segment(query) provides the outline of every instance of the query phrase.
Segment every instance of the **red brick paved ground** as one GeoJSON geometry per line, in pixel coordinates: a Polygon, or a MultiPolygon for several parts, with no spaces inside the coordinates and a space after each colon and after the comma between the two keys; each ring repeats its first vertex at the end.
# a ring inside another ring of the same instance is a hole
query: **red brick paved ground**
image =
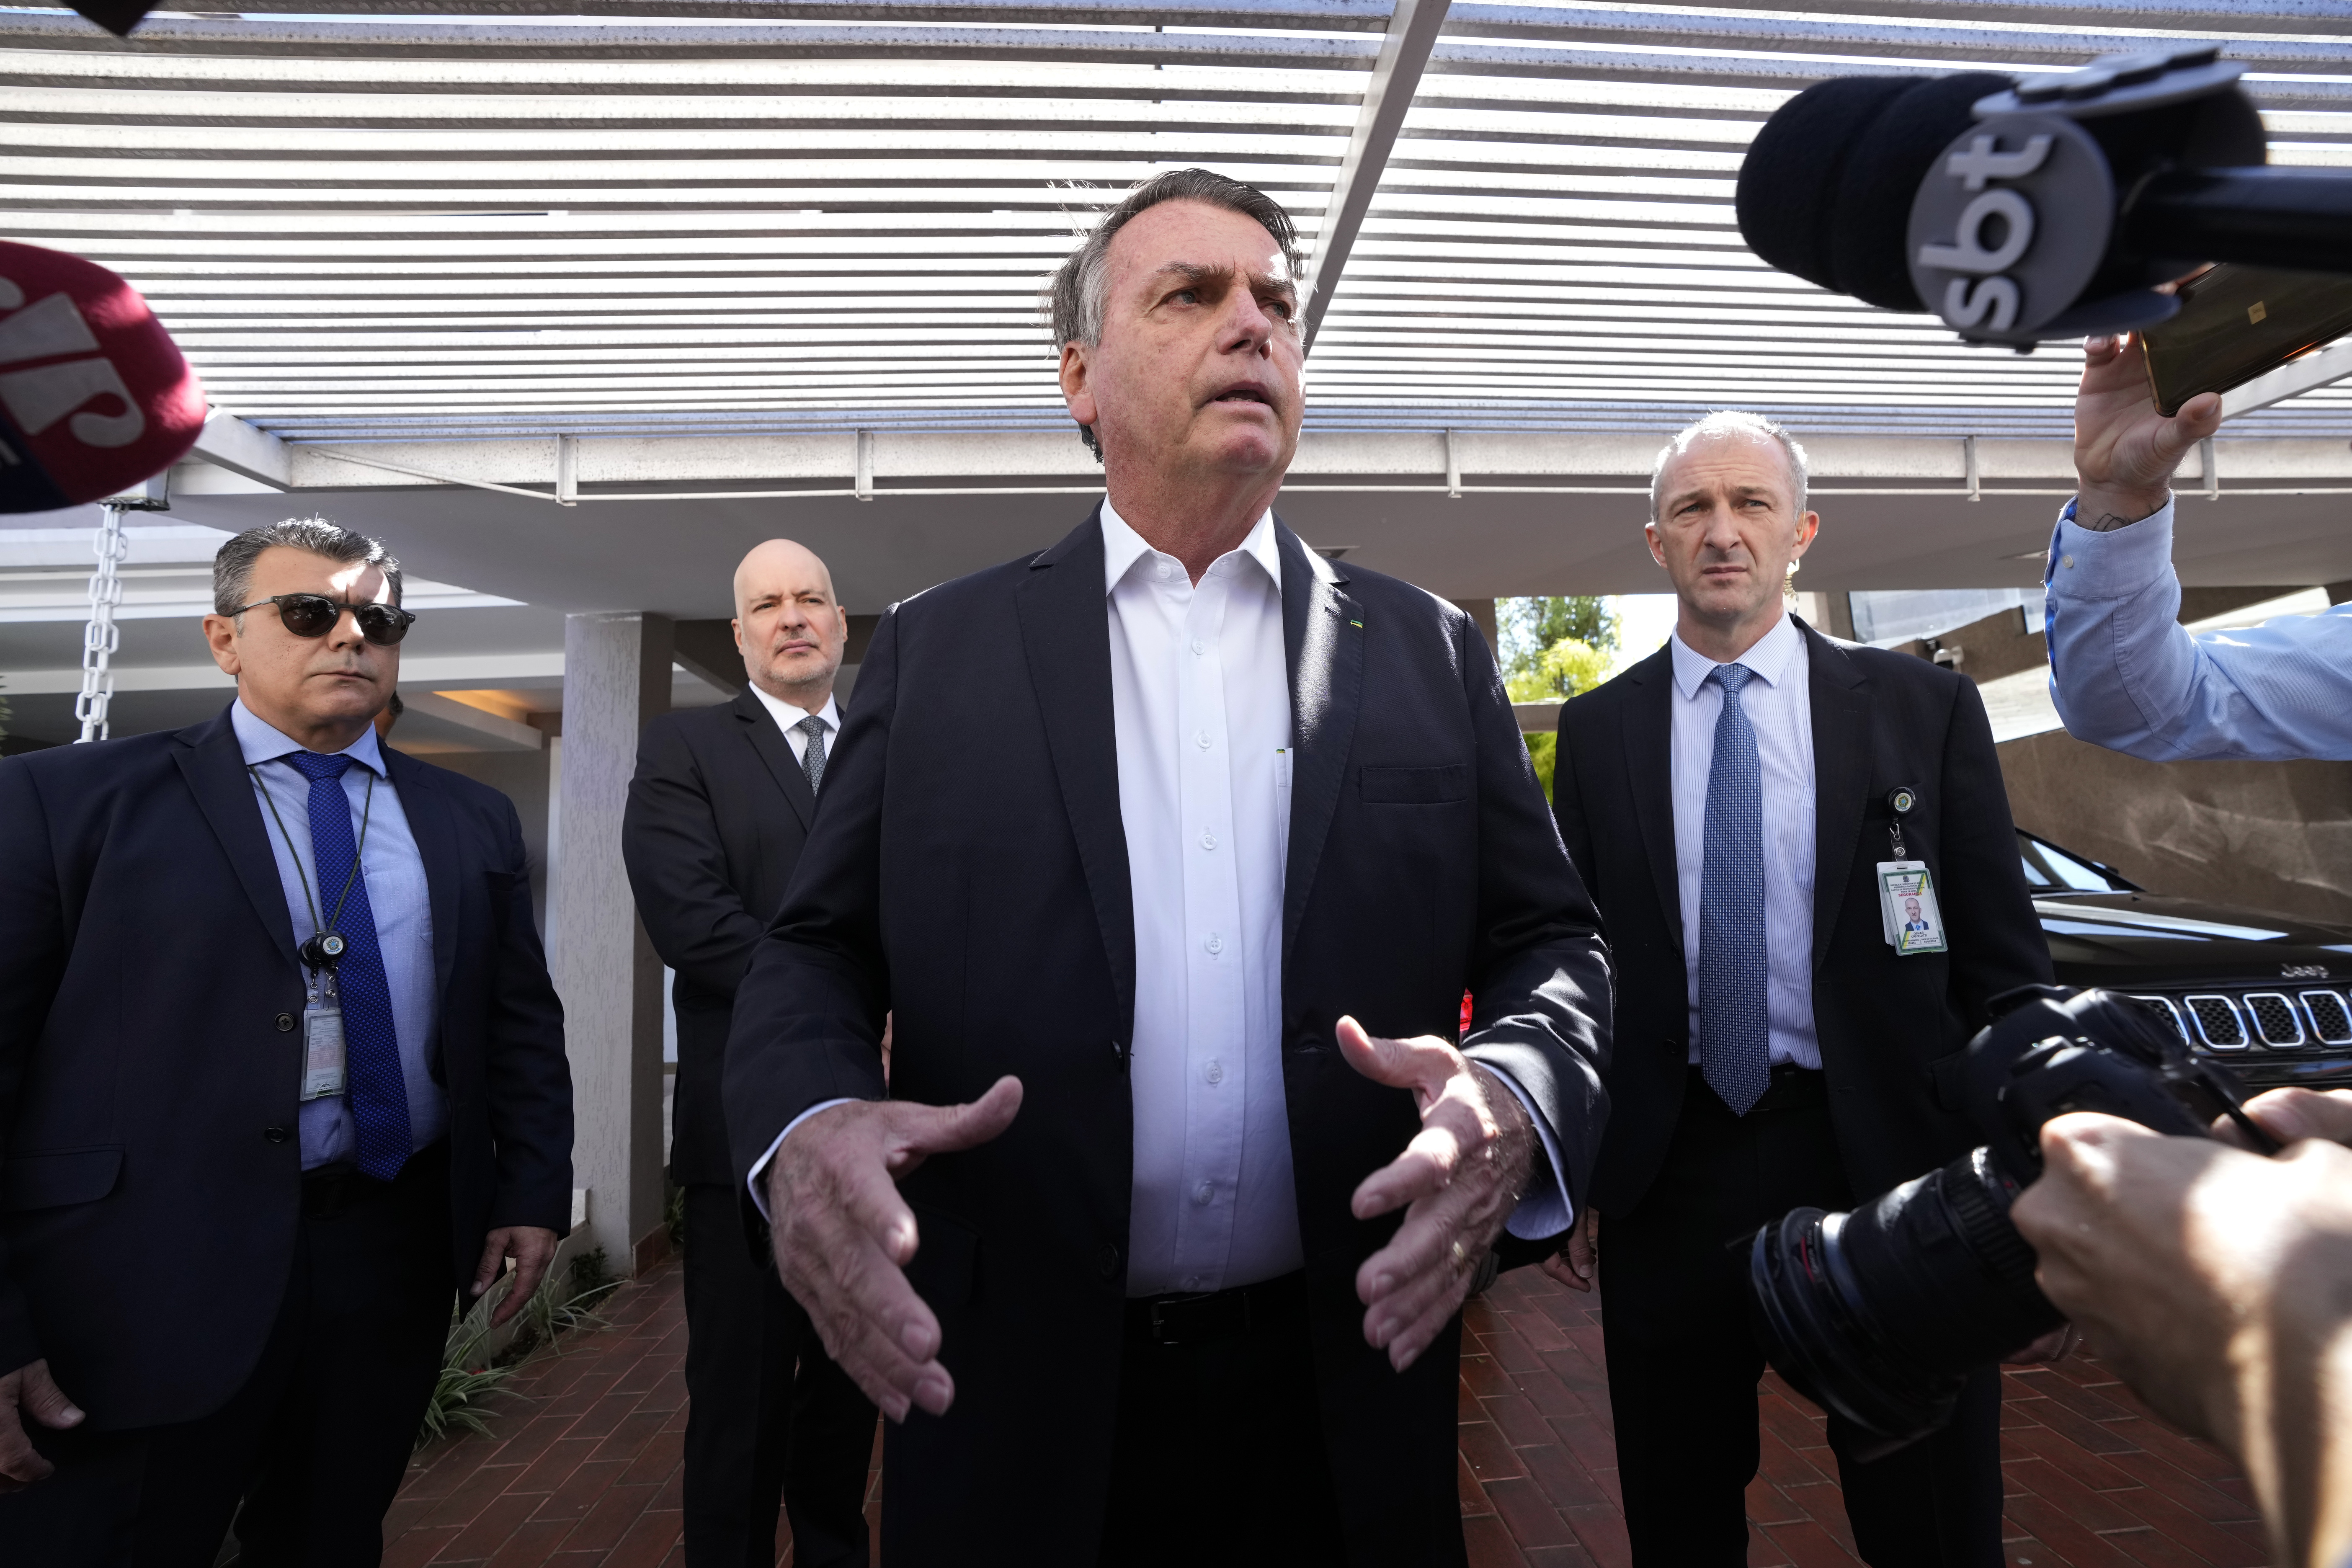
{"type": "MultiPolygon", "coordinates": [[[[387,1568],[487,1564],[490,1568],[678,1568],[684,1327],[677,1266],[668,1263],[614,1296],[603,1313],[614,1326],[566,1336],[561,1354],[541,1353],[510,1385],[488,1437],[467,1436],[420,1453],[387,1524],[387,1568]]],[[[1467,1310],[1461,1392],[1461,1495],[1473,1568],[1618,1568],[1628,1561],[1616,1484],[1597,1305],[1528,1269],[1510,1274],[1467,1310]]],[[[2058,1369],[2008,1374],[2003,1433],[2010,1563],[2022,1568],[2257,1568],[2267,1557],[2245,1484],[2227,1458],[2163,1426],[2091,1359],[2079,1355],[2058,1369]]],[[[1820,1413],[1768,1376],[1762,1473],[1748,1493],[1752,1564],[1820,1568],[1854,1563],[1820,1413]]],[[[869,1488],[869,1515],[878,1505],[878,1471],[869,1488]]],[[[790,1563],[789,1541],[780,1541],[778,1563],[790,1563]]]]}

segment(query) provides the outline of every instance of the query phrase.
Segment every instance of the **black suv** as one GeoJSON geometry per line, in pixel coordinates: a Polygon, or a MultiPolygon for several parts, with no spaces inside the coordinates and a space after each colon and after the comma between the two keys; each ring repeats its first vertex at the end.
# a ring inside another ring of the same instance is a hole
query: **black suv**
{"type": "Polygon", "coordinates": [[[2060,984],[2111,988],[2140,998],[2163,1011],[2193,1047],[2227,1062],[2251,1085],[2352,1083],[2352,930],[2147,892],[2114,871],[2021,830],[2018,837],[2025,873],[2060,984]]]}

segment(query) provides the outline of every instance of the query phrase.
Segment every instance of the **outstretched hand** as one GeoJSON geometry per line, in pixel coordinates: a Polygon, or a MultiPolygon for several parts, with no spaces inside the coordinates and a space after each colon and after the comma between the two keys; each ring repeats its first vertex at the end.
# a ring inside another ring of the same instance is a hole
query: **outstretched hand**
{"type": "Polygon", "coordinates": [[[774,1253],[784,1285],[807,1310],[829,1354],[892,1421],[904,1421],[911,1406],[943,1415],[954,1398],[953,1380],[938,1358],[942,1336],[937,1319],[903,1273],[919,1246],[916,1220],[895,1185],[933,1154],[967,1149],[990,1142],[1009,1128],[1023,1100],[1022,1084],[1008,1075],[971,1104],[937,1107],[894,1100],[846,1103],[814,1114],[782,1142],[771,1163],[767,1178],[774,1253]]]}
{"type": "Polygon", "coordinates": [[[1351,1199],[1354,1215],[1361,1221],[1404,1207],[1406,1218],[1388,1244],[1364,1261],[1356,1276],[1359,1298],[1366,1304],[1365,1335],[1369,1343],[1387,1351],[1393,1368],[1402,1373],[1433,1342],[1465,1299],[1472,1278],[1525,1190],[1533,1163],[1535,1134],[1528,1114],[1515,1094],[1487,1069],[1467,1059],[1452,1043],[1433,1035],[1398,1040],[1371,1037],[1351,1017],[1343,1017],[1334,1032],[1349,1066],[1376,1082],[1412,1089],[1423,1125],[1401,1155],[1361,1183],[1351,1199]]]}
{"type": "Polygon", "coordinates": [[[2189,399],[2169,419],[2157,412],[2142,341],[2135,334],[2125,337],[2093,337],[2086,340],[2084,368],[2075,406],[2075,462],[2080,488],[2076,513],[2077,525],[2097,531],[2117,528],[2149,516],[2165,505],[2171,476],[2189,449],[2215,432],[2221,419],[2221,398],[2209,392],[2189,399]]]}

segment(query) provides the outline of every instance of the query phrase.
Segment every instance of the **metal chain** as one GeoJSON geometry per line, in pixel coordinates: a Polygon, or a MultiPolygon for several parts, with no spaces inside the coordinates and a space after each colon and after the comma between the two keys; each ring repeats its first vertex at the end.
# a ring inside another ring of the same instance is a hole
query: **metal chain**
{"type": "Polygon", "coordinates": [[[119,648],[120,632],[114,618],[123,593],[118,569],[127,553],[121,507],[105,505],[95,547],[99,565],[89,580],[89,618],[85,629],[82,659],[82,683],[73,711],[80,723],[79,742],[108,739],[110,731],[109,710],[115,683],[110,659],[119,648]]]}

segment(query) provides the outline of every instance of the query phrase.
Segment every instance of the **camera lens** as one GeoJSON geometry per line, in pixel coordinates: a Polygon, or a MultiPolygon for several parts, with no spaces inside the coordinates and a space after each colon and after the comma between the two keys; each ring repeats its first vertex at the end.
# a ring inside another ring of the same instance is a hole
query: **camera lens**
{"type": "Polygon", "coordinates": [[[1799,1391],[1884,1440],[1862,1458],[1889,1453],[1939,1428],[1948,1417],[1968,1373],[2057,1327],[2064,1321],[2033,1284],[2034,1254],[2007,1217],[2016,1190],[1981,1146],[1937,1171],[1897,1187],[1846,1215],[1799,1208],[1759,1232],[1750,1246],[1750,1283],[1759,1334],[1771,1362],[1799,1391]]]}

